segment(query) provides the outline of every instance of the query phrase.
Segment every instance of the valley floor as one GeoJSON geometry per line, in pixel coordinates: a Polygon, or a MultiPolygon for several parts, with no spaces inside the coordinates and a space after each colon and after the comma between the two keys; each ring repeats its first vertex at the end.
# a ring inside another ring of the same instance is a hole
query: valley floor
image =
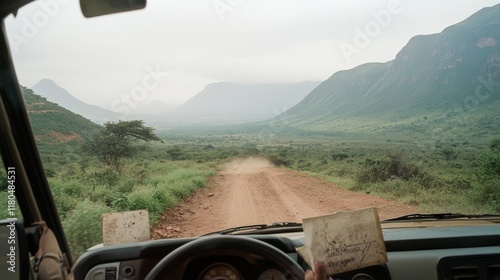
{"type": "Polygon", "coordinates": [[[417,208],[386,199],[363,193],[350,191],[324,181],[320,178],[312,177],[302,173],[272,166],[266,160],[257,158],[248,158],[243,160],[233,161],[210,179],[206,188],[202,188],[173,208],[167,210],[152,228],[151,233],[154,239],[195,236],[231,227],[258,224],[270,224],[274,222],[301,222],[303,218],[333,213],[339,211],[347,211],[373,207],[377,207],[381,219],[419,212],[417,208]]]}

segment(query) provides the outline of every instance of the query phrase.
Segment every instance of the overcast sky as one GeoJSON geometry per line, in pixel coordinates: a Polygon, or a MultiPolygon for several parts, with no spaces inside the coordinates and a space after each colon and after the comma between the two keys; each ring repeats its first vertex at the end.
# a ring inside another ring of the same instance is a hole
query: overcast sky
{"type": "Polygon", "coordinates": [[[243,83],[281,83],[325,80],[337,71],[351,68],[367,62],[384,62],[394,59],[398,51],[415,35],[438,33],[448,26],[461,21],[482,8],[499,4],[500,0],[465,1],[449,0],[389,0],[376,1],[330,0],[184,0],[180,1],[148,0],[148,7],[143,10],[87,19],[80,13],[78,1],[66,0],[39,0],[20,10],[17,16],[8,18],[7,27],[20,83],[30,87],[45,78],[51,79],[82,101],[116,111],[119,106],[127,103],[129,107],[159,99],[169,104],[180,104],[199,92],[209,83],[220,81],[243,83]]]}

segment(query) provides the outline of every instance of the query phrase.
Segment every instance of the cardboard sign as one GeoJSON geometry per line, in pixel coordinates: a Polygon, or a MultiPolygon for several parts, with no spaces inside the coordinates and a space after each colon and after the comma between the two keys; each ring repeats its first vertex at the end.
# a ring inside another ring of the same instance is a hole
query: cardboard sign
{"type": "Polygon", "coordinates": [[[102,229],[104,246],[136,242],[145,241],[150,240],[150,236],[149,215],[147,210],[136,210],[138,211],[133,211],[113,213],[106,213],[102,214],[102,229]]]}
{"type": "Polygon", "coordinates": [[[303,219],[303,226],[305,238],[305,242],[304,246],[297,249],[298,253],[301,255],[311,268],[314,268],[318,262],[322,262],[326,265],[327,274],[331,275],[388,262],[385,245],[382,234],[378,213],[376,208],[371,208],[349,212],[343,212],[325,216],[303,219]]]}

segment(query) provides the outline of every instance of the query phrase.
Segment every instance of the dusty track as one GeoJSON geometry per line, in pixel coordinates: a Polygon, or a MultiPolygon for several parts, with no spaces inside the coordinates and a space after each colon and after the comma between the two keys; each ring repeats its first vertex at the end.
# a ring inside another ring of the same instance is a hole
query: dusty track
{"type": "Polygon", "coordinates": [[[284,221],[295,221],[300,222],[303,218],[337,212],[373,207],[378,207],[380,219],[418,212],[416,208],[366,194],[349,191],[317,178],[297,172],[271,166],[266,160],[254,158],[231,162],[224,170],[211,178],[206,188],[200,190],[174,208],[166,211],[158,223],[152,227],[151,233],[154,239],[165,238],[194,236],[230,227],[253,224],[270,223],[284,221]]]}

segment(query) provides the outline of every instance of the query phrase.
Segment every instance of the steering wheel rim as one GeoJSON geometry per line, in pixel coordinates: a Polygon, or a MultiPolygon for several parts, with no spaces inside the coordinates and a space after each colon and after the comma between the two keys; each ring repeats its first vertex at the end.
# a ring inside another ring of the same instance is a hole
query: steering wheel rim
{"type": "Polygon", "coordinates": [[[300,280],[304,279],[304,270],[287,255],[278,249],[262,241],[253,238],[241,236],[212,236],[198,239],[185,244],[179,247],[163,258],[146,276],[144,280],[154,280],[165,279],[169,272],[180,265],[183,261],[204,251],[219,249],[231,249],[243,251],[264,257],[272,261],[283,270],[286,279],[300,280]]]}

